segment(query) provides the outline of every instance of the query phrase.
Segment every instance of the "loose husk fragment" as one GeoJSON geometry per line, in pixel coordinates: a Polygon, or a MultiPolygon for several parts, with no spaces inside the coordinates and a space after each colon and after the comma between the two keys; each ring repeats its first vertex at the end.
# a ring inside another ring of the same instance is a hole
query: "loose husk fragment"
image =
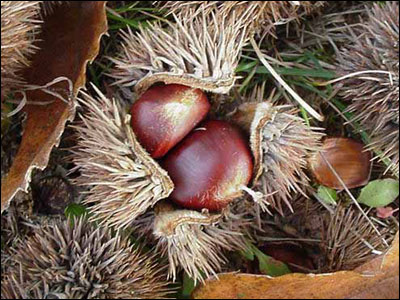
{"type": "Polygon", "coordinates": [[[107,21],[104,1],[76,1],[54,7],[53,13],[45,17],[37,41],[40,48],[31,58],[31,63],[29,67],[24,69],[23,75],[26,82],[34,87],[25,93],[27,105],[24,106],[24,111],[27,115],[21,142],[8,174],[2,179],[1,194],[1,212],[8,208],[10,202],[19,191],[27,191],[31,178],[34,169],[43,169],[47,166],[51,151],[59,142],[67,121],[71,121],[75,115],[76,103],[74,98],[86,80],[86,65],[95,58],[98,53],[102,35],[107,31],[107,21]],[[63,101],[55,95],[54,90],[59,95],[67,95],[63,101]],[[51,85],[51,91],[41,88],[51,85]]]}
{"type": "Polygon", "coordinates": [[[74,219],[73,225],[70,221],[56,222],[34,226],[32,235],[15,249],[12,259],[14,263],[7,271],[2,281],[1,294],[6,299],[48,299],[54,297],[60,299],[154,299],[164,298],[172,291],[167,287],[168,283],[162,273],[162,269],[155,263],[154,256],[145,255],[131,245],[129,238],[116,234],[112,234],[110,230],[88,223],[86,219],[74,219]]]}
{"type": "Polygon", "coordinates": [[[76,183],[89,188],[88,194],[84,201],[88,205],[94,220],[98,220],[102,224],[119,228],[126,228],[140,215],[144,213],[161,199],[166,198],[173,191],[173,184],[167,173],[156,163],[137,141],[130,125],[130,117],[123,102],[119,99],[109,99],[104,95],[93,85],[96,95],[94,97],[82,91],[80,102],[86,111],[81,117],[83,121],[75,126],[78,137],[77,145],[73,151],[73,160],[80,170],[81,174],[76,183]]]}
{"type": "Polygon", "coordinates": [[[320,128],[310,127],[297,115],[298,110],[290,105],[276,105],[266,101],[262,102],[263,97],[261,90],[255,91],[250,99],[259,100],[255,102],[246,102],[240,105],[231,119],[250,134],[250,146],[254,157],[253,188],[268,196],[259,201],[261,208],[265,211],[270,207],[283,214],[283,203],[291,209],[290,200],[295,192],[304,194],[303,190],[308,184],[308,178],[305,172],[309,156],[313,153],[320,150],[320,140],[323,135],[320,128]]]}
{"type": "Polygon", "coordinates": [[[137,33],[132,33],[130,29],[121,32],[121,50],[117,58],[110,58],[116,65],[111,76],[116,79],[115,83],[124,86],[134,86],[135,91],[140,95],[156,82],[173,83],[178,83],[216,93],[228,93],[235,81],[235,69],[238,63],[240,51],[247,41],[245,26],[242,21],[233,15],[228,17],[217,12],[209,14],[200,14],[195,18],[187,19],[181,19],[175,16],[175,23],[168,22],[165,29],[161,23],[151,23],[145,28],[141,28],[137,33]]]}
{"type": "Polygon", "coordinates": [[[182,269],[196,282],[217,274],[226,262],[224,251],[229,251],[243,249],[246,247],[245,236],[246,229],[250,222],[240,214],[234,214],[229,208],[219,214],[212,214],[206,211],[201,212],[183,209],[178,209],[173,207],[167,203],[160,202],[156,207],[155,211],[138,221],[135,226],[142,236],[152,236],[157,244],[157,251],[161,251],[162,255],[168,257],[169,263],[169,277],[175,280],[177,277],[177,272],[182,269]]]}
{"type": "Polygon", "coordinates": [[[349,41],[340,51],[337,62],[337,70],[340,75],[347,75],[357,72],[365,71],[369,73],[352,76],[340,82],[343,86],[339,92],[342,97],[351,103],[348,110],[354,114],[353,120],[359,122],[364,130],[371,136],[371,142],[367,148],[381,153],[380,160],[388,160],[389,169],[394,175],[399,176],[399,67],[398,55],[399,51],[399,7],[398,2],[385,2],[384,5],[376,4],[370,9],[363,23],[353,28],[348,37],[349,41]]]}

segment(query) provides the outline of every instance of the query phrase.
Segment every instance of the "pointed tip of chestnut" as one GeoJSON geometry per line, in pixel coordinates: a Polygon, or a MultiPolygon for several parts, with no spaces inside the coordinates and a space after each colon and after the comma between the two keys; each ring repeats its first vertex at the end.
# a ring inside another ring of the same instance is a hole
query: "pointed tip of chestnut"
{"type": "Polygon", "coordinates": [[[311,159],[311,170],[316,180],[321,184],[328,187],[339,190],[344,189],[343,185],[329,166],[327,162],[331,165],[338,175],[343,181],[347,188],[354,188],[362,186],[368,183],[370,177],[372,165],[372,155],[370,151],[365,151],[364,145],[349,138],[334,138],[333,137],[324,139],[321,153],[316,153],[311,159]]]}
{"type": "Polygon", "coordinates": [[[176,84],[168,84],[166,85],[153,86],[149,89],[132,105],[131,112],[131,124],[139,142],[150,154],[154,158],[159,158],[163,156],[189,133],[198,123],[204,119],[210,109],[210,105],[204,92],[199,89],[195,89],[187,86],[176,84]]]}
{"type": "Polygon", "coordinates": [[[252,156],[247,141],[238,128],[224,121],[207,121],[189,135],[174,149],[165,157],[162,163],[163,168],[168,172],[176,187],[170,196],[171,200],[182,207],[199,210],[204,209],[211,211],[218,211],[224,208],[234,199],[242,194],[242,186],[246,186],[250,181],[252,176],[253,164],[252,156]]]}

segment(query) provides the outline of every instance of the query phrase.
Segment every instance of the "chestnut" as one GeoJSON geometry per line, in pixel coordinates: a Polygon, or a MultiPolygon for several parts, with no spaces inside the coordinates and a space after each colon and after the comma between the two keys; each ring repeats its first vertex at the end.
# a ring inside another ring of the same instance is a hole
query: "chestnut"
{"type": "Polygon", "coordinates": [[[169,84],[165,85],[154,86],[148,89],[131,107],[131,125],[136,136],[141,145],[146,149],[153,158],[159,158],[163,156],[189,133],[207,114],[210,108],[210,105],[206,96],[203,91],[179,84],[169,84]]]}
{"type": "Polygon", "coordinates": [[[204,123],[201,127],[196,129],[191,133],[169,153],[165,157],[161,164],[164,169],[168,172],[175,186],[169,198],[175,203],[185,208],[198,210],[207,209],[211,211],[218,211],[227,206],[231,201],[240,196],[252,178],[253,162],[251,153],[246,139],[238,128],[228,122],[211,120],[204,123]]]}
{"type": "Polygon", "coordinates": [[[340,190],[344,188],[340,181],[327,163],[328,162],[348,188],[354,188],[362,186],[368,183],[370,177],[372,166],[372,155],[370,151],[365,151],[364,145],[350,138],[337,138],[331,137],[325,139],[323,142],[322,151],[314,154],[310,162],[311,170],[314,176],[319,183],[330,188],[340,190]]]}

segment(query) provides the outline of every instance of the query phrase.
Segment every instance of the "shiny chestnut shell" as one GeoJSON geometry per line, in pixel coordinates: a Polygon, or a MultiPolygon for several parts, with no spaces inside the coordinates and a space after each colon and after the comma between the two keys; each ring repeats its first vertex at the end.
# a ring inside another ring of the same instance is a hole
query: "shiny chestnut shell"
{"type": "Polygon", "coordinates": [[[241,187],[247,185],[251,179],[253,166],[252,157],[247,141],[238,128],[224,121],[208,121],[195,130],[164,158],[162,166],[168,173],[174,183],[175,188],[170,197],[172,201],[181,206],[189,209],[218,211],[225,207],[234,199],[242,194],[241,187]]]}
{"type": "Polygon", "coordinates": [[[316,180],[323,185],[335,189],[342,190],[343,186],[339,180],[332,171],[324,159],[325,158],[332,166],[348,188],[354,188],[362,186],[368,183],[370,177],[372,165],[372,155],[370,151],[365,151],[364,145],[350,138],[339,138],[331,137],[324,140],[321,153],[316,153],[311,159],[311,170],[316,180]]]}
{"type": "Polygon", "coordinates": [[[154,86],[147,90],[131,107],[131,124],[139,142],[149,153],[154,158],[159,158],[163,156],[189,133],[198,123],[202,121],[209,111],[210,105],[204,92],[199,89],[195,89],[187,86],[176,84],[168,84],[166,85],[154,86]]]}

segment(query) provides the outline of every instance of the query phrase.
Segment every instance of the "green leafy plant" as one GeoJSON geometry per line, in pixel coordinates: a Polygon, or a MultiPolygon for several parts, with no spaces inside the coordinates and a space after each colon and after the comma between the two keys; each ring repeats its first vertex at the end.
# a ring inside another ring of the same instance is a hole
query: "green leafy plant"
{"type": "Polygon", "coordinates": [[[78,204],[74,203],[70,203],[65,209],[64,213],[66,217],[70,219],[77,218],[83,215],[87,214],[87,210],[85,206],[78,204]]]}
{"type": "Polygon", "coordinates": [[[338,196],[337,197],[337,192],[333,189],[320,185],[318,188],[317,194],[320,200],[324,201],[324,203],[331,205],[336,205],[338,196]]]}
{"type": "Polygon", "coordinates": [[[357,200],[358,202],[368,206],[376,208],[377,207],[382,207],[386,206],[394,201],[398,197],[399,193],[399,181],[389,178],[386,179],[381,179],[372,181],[368,183],[368,185],[363,188],[357,200]]]}
{"type": "Polygon", "coordinates": [[[249,243],[248,242],[248,247],[245,251],[241,251],[241,255],[248,260],[253,261],[256,256],[259,263],[259,269],[261,273],[272,277],[276,277],[291,273],[289,267],[284,263],[275,259],[272,257],[265,254],[254,245],[249,243]]]}
{"type": "Polygon", "coordinates": [[[179,294],[179,299],[190,299],[192,294],[192,293],[196,287],[196,285],[193,279],[186,273],[183,276],[182,288],[179,294]]]}

